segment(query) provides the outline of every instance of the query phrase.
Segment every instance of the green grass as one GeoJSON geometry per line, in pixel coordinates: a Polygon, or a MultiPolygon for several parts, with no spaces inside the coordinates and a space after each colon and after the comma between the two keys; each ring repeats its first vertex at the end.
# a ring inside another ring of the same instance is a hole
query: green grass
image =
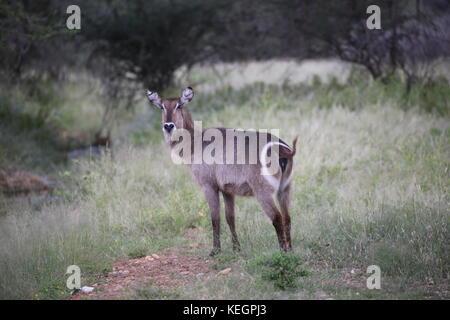
{"type": "Polygon", "coordinates": [[[166,300],[179,299],[180,295],[177,289],[163,289],[153,284],[153,280],[150,280],[141,287],[134,289],[134,293],[128,298],[135,300],[166,300]]]}
{"type": "MultiPolygon", "coordinates": [[[[448,290],[450,240],[450,178],[450,122],[448,116],[448,84],[439,83],[435,88],[414,88],[410,98],[405,98],[402,84],[395,78],[391,84],[376,83],[356,71],[344,85],[336,81],[271,85],[255,83],[236,88],[227,85],[210,91],[199,88],[190,108],[193,118],[203,120],[204,127],[222,126],[244,128],[278,128],[282,139],[290,143],[295,135],[300,136],[294,176],[291,211],[293,244],[296,254],[291,256],[279,254],[275,231],[255,200],[238,198],[237,203],[237,230],[243,252],[234,255],[231,250],[231,240],[224,218],[222,232],[224,252],[213,260],[212,266],[218,270],[230,267],[233,271],[226,276],[216,277],[166,293],[150,284],[136,293],[136,298],[263,299],[384,299],[442,297],[430,294],[438,286],[446,285],[448,290]],[[375,291],[365,288],[365,269],[373,263],[381,267],[383,289],[375,291]],[[355,276],[351,271],[360,270],[355,276]]],[[[147,107],[144,101],[138,107],[137,122],[124,129],[124,142],[114,151],[114,161],[108,154],[101,158],[78,160],[65,167],[53,167],[52,175],[65,183],[66,189],[59,191],[60,201],[36,207],[26,201],[13,205],[0,197],[0,206],[5,215],[0,218],[0,298],[20,298],[55,299],[67,297],[65,269],[72,264],[80,265],[82,272],[82,285],[88,285],[110,269],[113,260],[138,257],[170,247],[185,245],[184,231],[195,225],[201,246],[192,253],[207,256],[212,239],[207,204],[201,192],[185,168],[173,164],[162,142],[158,110],[147,107]]],[[[30,167],[49,158],[36,148],[36,158],[24,163],[30,167]]]]}
{"type": "Polygon", "coordinates": [[[261,269],[256,271],[261,274],[262,279],[273,283],[276,288],[283,290],[291,288],[298,288],[297,278],[310,275],[309,271],[299,268],[303,262],[300,256],[289,253],[277,252],[269,255],[261,256],[257,257],[254,261],[250,262],[250,268],[261,269]]]}

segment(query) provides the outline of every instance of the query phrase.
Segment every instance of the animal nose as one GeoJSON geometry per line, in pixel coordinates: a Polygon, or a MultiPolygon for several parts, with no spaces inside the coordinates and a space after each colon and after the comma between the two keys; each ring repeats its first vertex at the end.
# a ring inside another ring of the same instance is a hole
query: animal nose
{"type": "Polygon", "coordinates": [[[164,129],[168,132],[169,132],[174,128],[174,124],[172,123],[165,123],[164,125],[164,129]]]}

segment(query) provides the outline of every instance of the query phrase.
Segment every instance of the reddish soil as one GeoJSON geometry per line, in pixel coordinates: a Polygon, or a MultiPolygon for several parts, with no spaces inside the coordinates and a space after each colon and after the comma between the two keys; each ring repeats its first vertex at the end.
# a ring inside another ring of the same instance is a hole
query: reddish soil
{"type": "Polygon", "coordinates": [[[78,292],[68,299],[74,300],[85,299],[121,299],[133,296],[134,290],[150,284],[156,286],[162,289],[172,289],[196,280],[204,280],[215,272],[209,268],[209,260],[205,257],[191,255],[187,253],[193,246],[188,246],[180,248],[169,248],[161,253],[155,254],[140,258],[125,260],[119,260],[113,263],[113,270],[95,284],[90,284],[95,289],[89,293],[78,292]]]}
{"type": "Polygon", "coordinates": [[[28,172],[23,171],[19,171],[5,170],[0,169],[0,191],[1,191],[7,194],[18,194],[22,193],[27,194],[32,192],[36,192],[36,193],[49,191],[51,189],[48,183],[45,178],[36,175],[28,172]]]}

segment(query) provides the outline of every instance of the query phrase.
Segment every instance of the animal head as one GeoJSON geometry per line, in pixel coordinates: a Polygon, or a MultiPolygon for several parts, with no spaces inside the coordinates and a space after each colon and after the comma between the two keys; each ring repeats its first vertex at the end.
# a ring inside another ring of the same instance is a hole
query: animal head
{"type": "Polygon", "coordinates": [[[190,87],[186,87],[179,98],[173,98],[165,99],[160,97],[158,93],[147,90],[147,96],[150,102],[150,103],[162,110],[162,119],[161,123],[162,127],[165,137],[169,137],[175,130],[180,129],[190,129],[192,126],[192,121],[189,113],[186,108],[186,105],[193,99],[194,93],[193,89],[190,87]]]}

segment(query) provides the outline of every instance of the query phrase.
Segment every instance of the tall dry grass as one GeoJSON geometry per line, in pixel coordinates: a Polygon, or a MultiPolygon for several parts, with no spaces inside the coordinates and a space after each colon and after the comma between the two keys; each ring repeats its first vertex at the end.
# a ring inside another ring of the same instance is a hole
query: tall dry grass
{"type": "MultiPolygon", "coordinates": [[[[244,249],[238,256],[232,253],[229,233],[225,226],[222,230],[224,251],[215,261],[217,268],[231,266],[234,271],[229,277],[214,278],[180,289],[181,297],[208,298],[314,298],[319,290],[340,298],[352,297],[353,293],[339,282],[341,270],[353,269],[362,270],[373,264],[380,265],[385,286],[402,289],[374,297],[398,297],[401,291],[418,292],[418,284],[440,284],[448,281],[449,255],[450,180],[448,171],[450,155],[450,123],[448,117],[423,110],[420,99],[400,100],[402,95],[393,89],[365,79],[365,75],[351,75],[346,86],[332,81],[276,85],[260,83],[243,85],[240,89],[226,86],[209,91],[198,90],[190,109],[194,119],[204,120],[204,127],[222,126],[244,128],[280,129],[282,139],[289,142],[296,134],[300,137],[293,181],[292,206],[292,229],[293,245],[312,275],[301,280],[298,288],[292,291],[279,291],[269,282],[260,279],[259,270],[253,262],[260,257],[277,251],[277,240],[272,226],[254,199],[237,199],[237,231],[244,249]]],[[[59,201],[34,206],[26,201],[8,207],[8,202],[2,202],[7,214],[0,219],[0,298],[61,298],[67,296],[65,271],[68,265],[77,264],[82,268],[82,284],[90,284],[100,273],[108,271],[114,259],[138,256],[185,243],[184,230],[195,225],[198,231],[198,242],[209,245],[211,234],[206,201],[186,170],[172,163],[163,145],[157,111],[148,108],[143,100],[138,129],[127,127],[127,134],[115,152],[113,161],[108,154],[98,159],[79,159],[58,174],[67,187],[58,192],[59,201]],[[149,122],[144,127],[142,118],[149,122]]],[[[207,255],[207,250],[195,254],[207,255]]]]}

